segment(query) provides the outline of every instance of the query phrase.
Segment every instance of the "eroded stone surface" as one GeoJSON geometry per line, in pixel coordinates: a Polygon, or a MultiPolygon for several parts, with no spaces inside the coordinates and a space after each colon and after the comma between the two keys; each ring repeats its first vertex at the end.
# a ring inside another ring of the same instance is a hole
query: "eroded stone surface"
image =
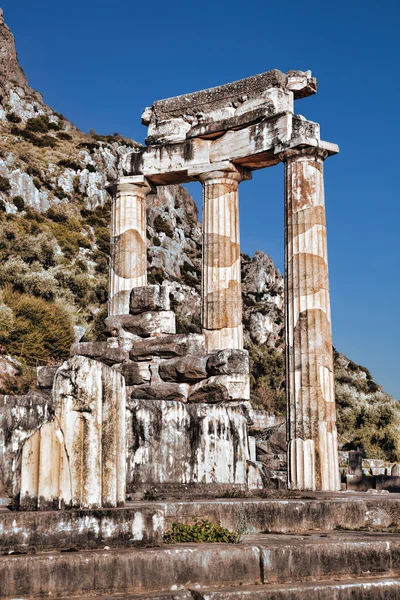
{"type": "Polygon", "coordinates": [[[132,289],[130,297],[130,313],[134,315],[144,312],[159,311],[170,311],[169,286],[153,285],[148,285],[146,286],[140,286],[132,289]]]}
{"type": "Polygon", "coordinates": [[[143,360],[150,359],[154,356],[169,358],[191,354],[200,356],[205,355],[204,340],[203,336],[195,334],[181,334],[177,335],[169,335],[145,339],[141,341],[134,342],[129,356],[134,360],[143,360]]]}
{"type": "Polygon", "coordinates": [[[163,361],[160,364],[159,370],[161,378],[165,381],[179,381],[195,382],[207,378],[207,372],[206,368],[207,360],[204,356],[188,355],[163,361]]]}
{"type": "Polygon", "coordinates": [[[57,370],[60,365],[55,366],[43,366],[37,367],[37,384],[40,389],[51,389],[53,385],[54,380],[57,370]]]}
{"type": "Polygon", "coordinates": [[[120,373],[101,363],[82,356],[74,356],[58,369],[53,389],[55,412],[55,419],[41,426],[24,444],[21,462],[21,506],[30,509],[36,502],[39,508],[60,508],[64,506],[88,508],[113,507],[124,503],[126,483],[125,412],[126,393],[124,379],[120,373]]]}
{"type": "Polygon", "coordinates": [[[143,362],[138,362],[129,360],[125,360],[124,362],[117,364],[113,365],[113,368],[120,372],[124,376],[125,380],[126,386],[131,386],[143,384],[150,382],[150,367],[149,363],[143,362]]]}
{"type": "Polygon", "coordinates": [[[216,403],[225,401],[242,400],[248,400],[250,397],[250,389],[249,376],[241,374],[232,374],[230,375],[222,375],[210,377],[192,386],[189,396],[189,402],[196,403],[216,403]]]}
{"type": "Polygon", "coordinates": [[[231,349],[225,349],[227,350],[222,350],[210,356],[207,361],[207,372],[212,376],[216,375],[249,374],[249,356],[247,350],[231,349]]]}
{"type": "Polygon", "coordinates": [[[189,384],[185,383],[178,383],[167,382],[163,383],[157,383],[149,385],[148,384],[136,386],[133,389],[131,397],[135,399],[162,400],[170,401],[175,400],[182,402],[186,402],[187,400],[190,388],[189,384]]]}
{"type": "Polygon", "coordinates": [[[131,314],[110,316],[104,321],[109,332],[122,329],[137,336],[148,337],[155,334],[174,334],[176,330],[175,315],[172,311],[158,311],[160,312],[151,311],[135,315],[131,314]]]}
{"type": "Polygon", "coordinates": [[[120,363],[129,359],[129,351],[122,347],[118,346],[118,342],[116,340],[114,348],[109,342],[83,342],[71,345],[71,356],[79,355],[94,359],[105,364],[110,366],[117,363],[120,363]]]}

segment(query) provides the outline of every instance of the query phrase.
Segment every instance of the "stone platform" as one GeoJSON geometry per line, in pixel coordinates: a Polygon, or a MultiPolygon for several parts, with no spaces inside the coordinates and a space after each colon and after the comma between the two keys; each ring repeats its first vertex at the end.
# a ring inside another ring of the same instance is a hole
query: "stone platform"
{"type": "Polygon", "coordinates": [[[247,599],[294,600],[315,597],[321,600],[400,600],[400,496],[345,493],[337,494],[299,494],[294,499],[288,492],[285,498],[224,498],[209,500],[171,500],[151,502],[130,502],[120,509],[14,512],[0,507],[0,598],[38,598],[43,596],[65,598],[122,598],[164,600],[208,600],[247,599]],[[244,534],[239,544],[163,544],[163,535],[174,522],[191,523],[196,518],[204,518],[244,534]]]}

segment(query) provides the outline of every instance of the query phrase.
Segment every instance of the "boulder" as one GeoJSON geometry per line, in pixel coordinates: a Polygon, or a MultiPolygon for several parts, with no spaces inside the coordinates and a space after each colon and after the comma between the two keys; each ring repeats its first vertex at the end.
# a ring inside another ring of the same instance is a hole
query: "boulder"
{"type": "Polygon", "coordinates": [[[131,386],[144,384],[150,382],[150,368],[148,363],[142,362],[138,362],[127,360],[119,364],[116,364],[112,367],[124,376],[126,386],[131,386]]]}
{"type": "Polygon", "coordinates": [[[139,314],[143,312],[154,311],[169,311],[170,307],[169,290],[168,286],[154,285],[146,285],[148,286],[137,287],[132,289],[130,297],[130,313],[133,315],[139,314]]]}
{"type": "Polygon", "coordinates": [[[400,464],[395,464],[391,469],[391,476],[393,476],[400,477],[400,464]]]}
{"type": "Polygon", "coordinates": [[[162,361],[159,368],[160,377],[165,381],[190,382],[195,382],[207,378],[206,363],[206,357],[188,355],[181,357],[173,358],[168,360],[162,361]]]}
{"type": "Polygon", "coordinates": [[[134,360],[145,360],[150,359],[154,356],[158,356],[164,358],[171,358],[191,354],[199,356],[205,356],[204,336],[197,334],[181,334],[177,335],[168,335],[145,339],[134,343],[130,352],[130,358],[134,360]]]}
{"type": "Polygon", "coordinates": [[[111,366],[116,363],[120,363],[129,359],[129,351],[125,348],[120,347],[117,345],[114,347],[107,342],[84,342],[71,345],[70,355],[72,356],[79,355],[94,359],[106,365],[111,366]]]}
{"type": "Polygon", "coordinates": [[[236,375],[226,375],[214,376],[200,382],[192,386],[189,396],[188,402],[195,403],[215,403],[227,401],[246,400],[250,398],[250,387],[248,375],[238,374],[236,375]]]}
{"type": "Polygon", "coordinates": [[[108,332],[124,330],[137,336],[147,337],[156,334],[174,334],[176,330],[175,315],[172,311],[150,311],[135,315],[129,314],[110,316],[104,321],[108,332]]]}
{"type": "Polygon", "coordinates": [[[247,350],[233,349],[224,349],[226,350],[221,350],[209,357],[207,363],[207,371],[211,376],[218,375],[243,374],[249,375],[249,355],[247,350]]]}
{"type": "Polygon", "coordinates": [[[38,388],[43,389],[51,389],[54,381],[55,375],[60,365],[55,366],[41,366],[37,367],[37,384],[38,388]]]}
{"type": "Polygon", "coordinates": [[[131,396],[134,399],[153,400],[174,401],[187,402],[190,387],[189,384],[183,383],[157,383],[152,385],[148,384],[134,387],[131,396]]]}

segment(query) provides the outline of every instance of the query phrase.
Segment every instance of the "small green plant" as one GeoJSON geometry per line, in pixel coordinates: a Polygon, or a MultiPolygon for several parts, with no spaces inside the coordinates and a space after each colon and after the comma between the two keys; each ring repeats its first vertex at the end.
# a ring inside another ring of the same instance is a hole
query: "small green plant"
{"type": "Polygon", "coordinates": [[[154,228],[155,228],[157,232],[164,232],[168,237],[172,238],[173,236],[173,231],[171,226],[161,215],[157,215],[155,219],[154,220],[154,228]]]}
{"type": "Polygon", "coordinates": [[[22,196],[18,195],[13,198],[13,203],[16,207],[18,211],[20,211],[24,210],[25,206],[25,202],[22,196]]]}
{"type": "Polygon", "coordinates": [[[240,543],[242,534],[240,531],[232,532],[218,524],[213,523],[206,519],[199,520],[195,519],[192,524],[176,523],[172,523],[172,529],[164,534],[164,542],[168,544],[185,543],[195,542],[196,543],[227,543],[236,544],[240,543]]]}
{"type": "Polygon", "coordinates": [[[11,185],[9,180],[8,178],[4,176],[0,176],[0,192],[9,193],[11,189],[11,185]]]}
{"type": "Polygon", "coordinates": [[[72,136],[69,134],[65,132],[61,131],[56,134],[58,139],[66,141],[68,141],[72,140],[72,136]]]}
{"type": "Polygon", "coordinates": [[[67,168],[69,168],[76,171],[82,170],[82,166],[80,165],[75,161],[68,159],[63,159],[58,162],[58,165],[67,168]]]}
{"type": "Polygon", "coordinates": [[[47,133],[49,130],[49,118],[44,115],[39,116],[31,118],[27,121],[25,128],[26,131],[31,131],[37,133],[47,133]]]}
{"type": "Polygon", "coordinates": [[[7,113],[6,117],[9,122],[15,123],[19,123],[21,122],[21,118],[13,112],[9,112],[11,113],[7,113]]]}

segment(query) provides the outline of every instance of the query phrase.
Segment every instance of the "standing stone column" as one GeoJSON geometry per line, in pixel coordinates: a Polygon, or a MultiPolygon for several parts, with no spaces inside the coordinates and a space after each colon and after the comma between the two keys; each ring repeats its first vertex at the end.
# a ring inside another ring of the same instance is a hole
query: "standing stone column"
{"type": "Polygon", "coordinates": [[[111,222],[111,247],[110,252],[111,256],[109,290],[109,316],[124,314],[129,314],[129,300],[131,289],[147,285],[147,256],[146,233],[146,195],[152,191],[152,185],[142,176],[133,176],[129,177],[120,177],[117,183],[108,188],[113,196],[111,222]]]}
{"type": "Polygon", "coordinates": [[[208,352],[229,348],[243,349],[242,302],[238,194],[238,185],[241,180],[251,178],[250,172],[228,163],[216,165],[216,170],[201,173],[198,177],[203,186],[203,242],[202,283],[202,324],[208,352]]]}
{"type": "Polygon", "coordinates": [[[309,490],[340,490],[338,458],[331,325],[324,194],[323,165],[327,152],[317,148],[306,148],[286,151],[281,157],[285,165],[285,294],[287,394],[288,402],[287,427],[288,449],[288,482],[290,489],[309,490]]]}

